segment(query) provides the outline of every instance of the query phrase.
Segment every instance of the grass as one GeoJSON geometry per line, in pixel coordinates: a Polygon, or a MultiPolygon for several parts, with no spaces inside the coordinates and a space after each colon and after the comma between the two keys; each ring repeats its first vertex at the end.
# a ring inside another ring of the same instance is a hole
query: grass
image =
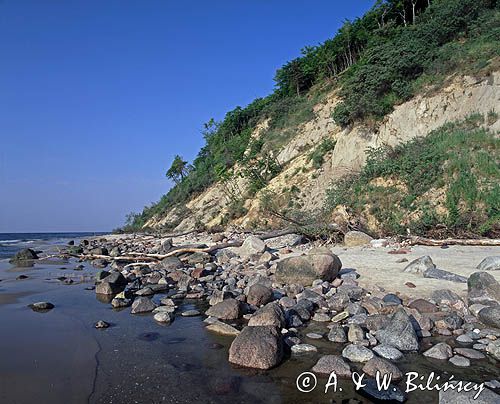
{"type": "Polygon", "coordinates": [[[498,236],[500,232],[500,159],[499,152],[500,140],[492,133],[480,125],[486,120],[482,115],[474,115],[462,122],[448,124],[432,132],[426,138],[418,138],[395,148],[380,148],[369,150],[367,164],[359,175],[344,179],[332,185],[328,192],[327,209],[332,210],[339,205],[345,205],[366,222],[375,220],[382,234],[402,234],[408,229],[414,233],[438,236],[498,236]]]}

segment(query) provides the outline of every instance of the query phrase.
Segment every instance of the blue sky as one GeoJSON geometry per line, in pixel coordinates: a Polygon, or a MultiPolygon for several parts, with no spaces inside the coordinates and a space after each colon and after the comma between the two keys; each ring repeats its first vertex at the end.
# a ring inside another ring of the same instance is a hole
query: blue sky
{"type": "Polygon", "coordinates": [[[163,175],[177,152],[191,161],[204,142],[200,133],[202,125],[212,117],[220,120],[227,111],[273,91],[274,71],[287,61],[299,55],[302,47],[319,43],[334,35],[344,19],[362,15],[373,4],[372,0],[345,1],[253,0],[176,1],[162,0],[79,0],[2,0],[0,6],[0,232],[65,231],[107,231],[122,224],[126,214],[159,199],[171,185],[163,175]]]}

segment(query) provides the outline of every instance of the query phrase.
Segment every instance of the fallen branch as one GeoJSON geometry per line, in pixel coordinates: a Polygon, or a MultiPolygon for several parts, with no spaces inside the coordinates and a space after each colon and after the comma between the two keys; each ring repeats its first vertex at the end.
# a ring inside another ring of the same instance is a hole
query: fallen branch
{"type": "Polygon", "coordinates": [[[412,236],[409,240],[410,245],[440,246],[450,245],[473,246],[500,246],[500,239],[452,239],[452,238],[440,240],[426,238],[417,236],[412,236]]]}

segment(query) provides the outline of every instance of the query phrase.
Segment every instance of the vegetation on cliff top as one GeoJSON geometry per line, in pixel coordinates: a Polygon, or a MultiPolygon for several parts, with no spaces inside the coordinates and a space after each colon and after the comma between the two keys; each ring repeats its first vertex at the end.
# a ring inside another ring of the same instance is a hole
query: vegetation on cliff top
{"type": "MultiPolygon", "coordinates": [[[[141,228],[151,217],[164,213],[173,207],[186,203],[189,199],[203,191],[216,181],[232,175],[232,169],[238,161],[249,167],[246,171],[256,179],[254,191],[263,186],[262,179],[269,180],[269,175],[263,176],[255,171],[261,160],[294,134],[293,130],[301,123],[311,118],[313,102],[327,89],[339,85],[343,101],[335,109],[333,117],[341,125],[347,125],[360,120],[380,118],[392,110],[394,105],[411,97],[419,87],[460,68],[477,70],[486,68],[491,57],[499,54],[499,12],[496,0],[378,0],[370,11],[354,21],[346,21],[335,37],[317,46],[303,48],[302,56],[287,63],[275,73],[276,89],[270,96],[257,99],[244,108],[238,107],[228,113],[221,122],[211,121],[206,124],[203,133],[206,142],[188,171],[185,165],[173,164],[169,172],[177,183],[159,202],[144,208],[142,213],[128,215],[125,231],[141,228]],[[257,124],[267,119],[268,125],[257,142],[250,138],[257,124]],[[244,153],[251,143],[250,153],[244,153]]],[[[321,153],[319,149],[314,162],[319,164],[321,153]]],[[[180,157],[177,162],[184,162],[180,157]]]]}
{"type": "Polygon", "coordinates": [[[340,205],[347,206],[354,217],[360,218],[362,227],[373,227],[374,222],[382,235],[405,234],[408,228],[412,233],[438,237],[451,236],[500,236],[500,164],[499,159],[500,139],[481,126],[486,118],[490,124],[498,118],[493,110],[488,116],[474,115],[463,122],[448,124],[422,138],[418,138],[394,148],[385,147],[369,150],[367,163],[359,175],[347,177],[333,185],[328,194],[328,209],[333,210],[340,205]]]}

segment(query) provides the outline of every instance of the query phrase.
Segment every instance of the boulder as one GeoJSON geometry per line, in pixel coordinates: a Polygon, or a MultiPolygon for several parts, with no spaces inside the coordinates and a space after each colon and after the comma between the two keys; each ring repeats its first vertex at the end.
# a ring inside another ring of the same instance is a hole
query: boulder
{"type": "Polygon", "coordinates": [[[291,284],[292,283],[307,286],[311,285],[315,279],[319,279],[331,281],[336,277],[342,266],[340,259],[326,248],[318,248],[311,250],[307,256],[299,256],[286,258],[278,262],[275,274],[276,280],[279,282],[291,284]]]}
{"type": "Polygon", "coordinates": [[[280,332],[274,327],[270,326],[256,326],[252,327],[248,326],[243,329],[236,337],[231,344],[229,351],[229,362],[244,367],[262,369],[269,369],[277,365],[281,362],[283,355],[283,345],[280,332]]]}
{"type": "Polygon", "coordinates": [[[424,352],[423,355],[430,358],[441,360],[447,360],[453,356],[453,352],[451,346],[443,342],[442,342],[435,345],[429,349],[424,352]]]}
{"type": "Polygon", "coordinates": [[[471,274],[467,281],[468,289],[468,304],[470,305],[479,303],[490,306],[500,304],[500,285],[492,275],[486,272],[476,272],[471,274]]]}
{"type": "Polygon", "coordinates": [[[212,306],[206,311],[206,315],[218,318],[224,320],[233,320],[239,318],[241,313],[240,305],[239,301],[232,298],[229,298],[212,306]]]}
{"type": "Polygon", "coordinates": [[[403,271],[408,273],[421,274],[423,275],[426,270],[436,268],[436,267],[432,260],[430,256],[423,256],[419,258],[418,258],[411,262],[405,267],[403,271]]]}
{"type": "Polygon", "coordinates": [[[403,354],[397,349],[393,347],[386,345],[382,344],[374,347],[373,350],[375,352],[381,357],[386,359],[393,360],[395,361],[400,359],[403,358],[403,354]]]}
{"type": "Polygon", "coordinates": [[[172,317],[170,314],[170,313],[163,311],[155,313],[153,319],[158,322],[168,324],[172,321],[172,317]]]}
{"type": "Polygon", "coordinates": [[[313,367],[312,370],[313,372],[321,374],[331,374],[333,371],[339,377],[343,378],[347,378],[351,377],[351,370],[349,365],[344,361],[342,357],[335,355],[326,355],[321,357],[313,367]]]}
{"type": "Polygon", "coordinates": [[[105,281],[99,282],[96,286],[95,290],[96,294],[105,295],[113,295],[118,293],[123,289],[122,286],[112,283],[105,281]]]}
{"type": "Polygon", "coordinates": [[[266,305],[255,312],[250,318],[248,324],[250,326],[272,326],[276,328],[280,328],[284,327],[286,323],[285,316],[281,307],[278,302],[271,302],[266,305]]]}
{"type": "Polygon", "coordinates": [[[485,271],[500,270],[500,256],[489,256],[482,260],[480,264],[476,268],[480,271],[485,271]]]}
{"type": "Polygon", "coordinates": [[[34,260],[38,259],[39,258],[35,251],[31,249],[27,248],[20,251],[16,253],[14,257],[9,260],[10,263],[13,264],[17,265],[25,263],[30,263],[34,260]]]}
{"type": "Polygon", "coordinates": [[[241,257],[251,257],[252,255],[259,254],[263,253],[266,249],[266,243],[262,240],[256,236],[252,235],[252,236],[247,237],[238,251],[241,257]]]}
{"type": "Polygon", "coordinates": [[[134,300],[134,301],[132,305],[131,312],[133,314],[145,313],[153,311],[156,307],[156,306],[153,301],[146,297],[139,297],[134,300]]]}
{"type": "Polygon", "coordinates": [[[496,305],[498,306],[488,307],[484,308],[479,311],[478,316],[481,321],[482,322],[487,325],[495,328],[499,328],[500,330],[500,305],[496,305]]]}
{"type": "Polygon", "coordinates": [[[497,340],[489,342],[486,348],[486,352],[493,356],[493,357],[499,361],[500,361],[500,339],[497,339],[497,340]]]}
{"type": "Polygon", "coordinates": [[[374,356],[373,352],[369,349],[363,346],[354,344],[349,344],[344,348],[342,352],[342,356],[352,362],[366,362],[373,358],[374,356]]]}
{"type": "Polygon", "coordinates": [[[423,274],[424,278],[439,279],[460,283],[465,283],[467,282],[467,278],[460,275],[455,274],[451,272],[436,268],[428,268],[423,274]]]}
{"type": "Polygon", "coordinates": [[[404,309],[400,309],[391,316],[388,324],[384,328],[379,330],[376,334],[376,336],[380,343],[392,346],[402,351],[416,351],[419,347],[418,339],[410,319],[404,309]]]}
{"type": "Polygon", "coordinates": [[[362,371],[372,377],[376,377],[378,371],[381,376],[386,375],[392,375],[392,380],[398,380],[402,378],[403,374],[398,367],[387,360],[379,357],[374,356],[369,360],[368,360],[362,369],[362,371]]]}
{"type": "Polygon", "coordinates": [[[367,234],[360,231],[350,231],[345,234],[344,239],[344,243],[346,247],[362,246],[369,245],[373,238],[367,234]]]}
{"type": "Polygon", "coordinates": [[[266,304],[272,300],[273,294],[273,290],[268,287],[258,283],[249,287],[247,298],[247,303],[257,306],[260,306],[266,304]]]}
{"type": "MultiPolygon", "coordinates": [[[[492,404],[500,402],[500,396],[487,388],[483,390],[479,396],[475,398],[475,397],[479,390],[473,390],[468,391],[455,389],[451,389],[445,390],[444,389],[439,391],[439,404],[492,404]]],[[[468,382],[462,381],[463,385],[464,385],[468,382]]],[[[471,386],[477,383],[472,382],[471,386]]]]}
{"type": "Polygon", "coordinates": [[[363,386],[359,391],[360,394],[369,398],[370,402],[374,402],[378,403],[383,402],[393,403],[398,402],[402,403],[406,401],[407,397],[406,393],[404,392],[398,387],[390,383],[387,389],[380,389],[377,384],[376,380],[370,379],[366,379],[363,384],[363,386]]]}

